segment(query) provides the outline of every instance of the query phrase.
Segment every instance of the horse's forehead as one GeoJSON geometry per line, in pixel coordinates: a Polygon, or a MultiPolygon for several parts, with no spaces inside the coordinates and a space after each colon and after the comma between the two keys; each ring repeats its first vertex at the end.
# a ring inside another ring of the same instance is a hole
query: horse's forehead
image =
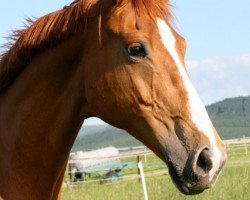
{"type": "Polygon", "coordinates": [[[156,20],[154,20],[148,16],[140,14],[141,13],[135,12],[135,11],[132,6],[128,4],[128,5],[121,10],[117,9],[118,10],[113,11],[109,17],[109,20],[108,27],[115,32],[120,33],[133,33],[134,31],[147,32],[151,32],[154,26],[155,31],[156,30],[157,26],[156,20]]]}

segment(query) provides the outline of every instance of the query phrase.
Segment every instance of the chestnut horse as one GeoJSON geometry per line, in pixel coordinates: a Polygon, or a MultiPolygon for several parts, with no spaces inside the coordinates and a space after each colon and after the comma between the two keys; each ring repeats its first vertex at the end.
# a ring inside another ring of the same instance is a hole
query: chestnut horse
{"type": "Polygon", "coordinates": [[[184,65],[185,41],[171,26],[171,14],[169,10],[169,3],[165,0],[78,0],[60,10],[42,17],[31,23],[27,28],[15,32],[13,41],[8,50],[1,58],[0,65],[0,199],[9,200],[29,200],[56,199],[62,182],[69,153],[83,121],[88,117],[95,116],[117,127],[124,129],[147,146],[166,163],[173,181],[179,190],[185,194],[197,194],[214,185],[220,171],[226,160],[226,155],[223,143],[213,126],[203,105],[192,85],[184,65]]]}

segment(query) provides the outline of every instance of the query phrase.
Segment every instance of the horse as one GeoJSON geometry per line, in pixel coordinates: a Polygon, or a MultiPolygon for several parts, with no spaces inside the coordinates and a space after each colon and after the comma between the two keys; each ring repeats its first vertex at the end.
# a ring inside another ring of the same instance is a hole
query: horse
{"type": "Polygon", "coordinates": [[[29,24],[22,30],[15,31],[11,42],[1,57],[0,64],[0,199],[9,200],[30,200],[57,199],[63,179],[69,154],[81,125],[85,119],[95,116],[116,127],[126,130],[134,137],[142,142],[166,163],[170,175],[174,183],[183,194],[192,195],[200,193],[214,185],[226,160],[226,151],[223,143],[211,122],[204,106],[189,78],[184,62],[186,43],[183,37],[179,35],[174,28],[170,2],[166,0],[76,0],[69,5],[59,10],[34,20],[29,20],[29,24]]]}

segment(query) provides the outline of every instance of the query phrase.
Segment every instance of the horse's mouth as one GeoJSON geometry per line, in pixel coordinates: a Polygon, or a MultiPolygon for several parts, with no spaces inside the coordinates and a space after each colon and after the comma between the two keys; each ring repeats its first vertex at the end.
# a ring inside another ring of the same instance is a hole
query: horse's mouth
{"type": "Polygon", "coordinates": [[[169,168],[170,177],[171,177],[175,185],[181,193],[182,193],[186,195],[196,195],[201,193],[205,190],[210,188],[213,185],[205,185],[198,182],[195,182],[191,183],[191,182],[187,180],[188,181],[183,181],[183,178],[179,175],[174,170],[169,168]]]}
{"type": "Polygon", "coordinates": [[[189,183],[184,183],[174,180],[174,182],[179,191],[183,194],[188,195],[196,195],[201,193],[205,190],[209,188],[210,187],[196,188],[191,187],[189,183]]]}
{"type": "Polygon", "coordinates": [[[195,190],[191,189],[186,186],[181,186],[183,187],[178,187],[178,188],[183,194],[188,195],[196,195],[201,193],[206,189],[199,190],[195,190]]]}
{"type": "Polygon", "coordinates": [[[210,188],[214,186],[221,172],[221,170],[225,164],[226,160],[225,158],[219,160],[214,166],[209,156],[211,155],[207,153],[207,148],[202,147],[200,151],[197,151],[195,155],[191,155],[187,156],[187,159],[181,159],[178,153],[176,157],[174,153],[173,153],[172,157],[168,156],[166,158],[170,176],[172,180],[181,193],[188,195],[194,195],[202,193],[205,190],[210,188]]]}

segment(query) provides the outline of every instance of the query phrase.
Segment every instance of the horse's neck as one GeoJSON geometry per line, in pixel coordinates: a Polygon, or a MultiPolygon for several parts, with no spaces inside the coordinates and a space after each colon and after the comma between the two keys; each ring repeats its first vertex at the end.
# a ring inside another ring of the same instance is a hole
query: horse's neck
{"type": "MultiPolygon", "coordinates": [[[[79,65],[82,49],[78,48],[79,41],[75,38],[41,54],[32,60],[32,61],[12,84],[0,97],[0,163],[0,197],[2,196],[7,187],[19,189],[31,196],[29,187],[33,186],[37,186],[36,193],[43,192],[39,190],[50,191],[60,172],[65,165],[69,152],[82,122],[87,114],[84,95],[84,89],[83,70],[79,65]],[[38,178],[42,175],[42,179],[38,178]]],[[[18,191],[15,194],[21,195],[18,191]]]]}

